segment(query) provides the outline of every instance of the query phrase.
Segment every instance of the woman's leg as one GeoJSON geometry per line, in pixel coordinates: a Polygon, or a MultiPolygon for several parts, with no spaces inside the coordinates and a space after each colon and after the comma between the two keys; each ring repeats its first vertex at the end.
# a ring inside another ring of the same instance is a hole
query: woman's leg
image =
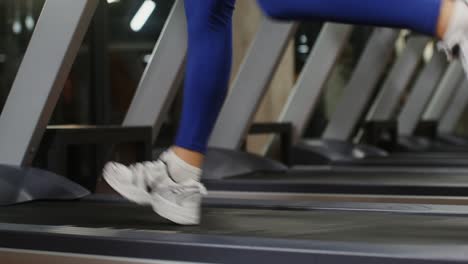
{"type": "MultiPolygon", "coordinates": [[[[144,204],[152,204],[155,211],[162,216],[180,224],[197,224],[200,220],[200,211],[201,197],[206,194],[204,187],[198,181],[201,174],[200,169],[209,138],[226,95],[231,67],[232,45],[232,14],[236,0],[185,0],[189,39],[182,119],[180,125],[175,147],[163,154],[160,161],[139,164],[129,167],[114,163],[108,164],[104,171],[104,177],[112,187],[128,199],[144,204]]],[[[409,28],[419,32],[434,35],[440,30],[445,34],[443,42],[447,37],[455,43],[461,43],[457,38],[467,32],[463,27],[467,18],[465,11],[468,5],[464,0],[258,0],[268,15],[282,19],[319,19],[329,21],[392,27],[409,28]],[[442,21],[445,13],[447,18],[444,30],[442,21]],[[458,6],[452,7],[455,2],[458,6]]]]}
{"type": "Polygon", "coordinates": [[[139,163],[128,167],[117,163],[109,163],[104,170],[104,178],[115,190],[128,199],[140,204],[150,204],[156,213],[174,222],[181,224],[198,224],[200,220],[200,212],[202,197],[207,194],[204,186],[199,182],[201,174],[201,167],[208,140],[226,95],[231,68],[232,46],[232,25],[231,21],[235,0],[185,0],[186,13],[188,25],[188,49],[183,108],[181,121],[175,147],[163,153],[158,161],[139,163]]]}
{"type": "Polygon", "coordinates": [[[286,1],[282,0],[258,0],[259,4],[266,14],[274,18],[284,20],[294,20],[298,19],[307,20],[320,20],[334,22],[370,25],[400,28],[408,28],[425,34],[434,35],[437,27],[439,15],[442,9],[442,3],[446,0],[290,0],[286,1]]]}
{"type": "MultiPolygon", "coordinates": [[[[178,156],[193,166],[200,167],[202,163],[208,140],[225,97],[231,64],[231,56],[232,28],[231,21],[235,0],[185,0],[188,25],[189,41],[188,59],[184,97],[183,112],[176,144],[172,149],[178,156]]],[[[277,19],[298,19],[319,20],[400,28],[407,28],[421,33],[443,37],[449,25],[455,4],[455,0],[325,0],[257,0],[267,15],[277,19]]]]}
{"type": "Polygon", "coordinates": [[[449,26],[449,24],[453,15],[455,4],[453,0],[444,0],[442,4],[436,30],[436,36],[441,39],[443,38],[449,26]]]}
{"type": "MultiPolygon", "coordinates": [[[[231,63],[231,44],[232,32],[231,18],[235,0],[186,0],[186,8],[189,31],[189,48],[183,110],[183,114],[174,152],[189,164],[197,167],[201,166],[209,137],[225,97],[231,63]]],[[[458,44],[468,50],[467,41],[460,43],[460,34],[468,34],[468,4],[467,0],[312,0],[257,0],[266,14],[274,18],[291,20],[298,19],[317,20],[410,29],[425,34],[439,37],[444,40],[448,50],[458,44]]],[[[463,55],[461,60],[466,61],[463,55]]]]}
{"type": "Polygon", "coordinates": [[[188,163],[194,166],[200,167],[206,150],[208,140],[226,95],[231,68],[232,46],[232,18],[235,0],[185,0],[185,5],[188,27],[188,49],[185,84],[182,116],[175,146],[173,150],[176,154],[188,163]]]}
{"type": "Polygon", "coordinates": [[[417,32],[438,37],[441,41],[439,45],[451,58],[455,47],[459,47],[459,56],[468,76],[468,0],[287,0],[257,0],[261,7],[267,15],[277,19],[290,20],[302,19],[309,20],[320,20],[334,22],[410,29],[417,32]]]}

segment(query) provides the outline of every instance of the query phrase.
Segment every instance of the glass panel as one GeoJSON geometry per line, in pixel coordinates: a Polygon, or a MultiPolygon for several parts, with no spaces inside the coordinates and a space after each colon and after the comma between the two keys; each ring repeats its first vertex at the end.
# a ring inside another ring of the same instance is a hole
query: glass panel
{"type": "Polygon", "coordinates": [[[109,44],[110,66],[110,85],[112,92],[112,123],[119,124],[124,117],[147,63],[151,53],[157,41],[174,2],[173,0],[163,0],[153,1],[155,4],[155,8],[151,13],[145,23],[141,23],[141,29],[131,28],[132,21],[141,9],[145,8],[145,1],[125,0],[120,0],[109,4],[109,24],[110,40],[109,44]]]}

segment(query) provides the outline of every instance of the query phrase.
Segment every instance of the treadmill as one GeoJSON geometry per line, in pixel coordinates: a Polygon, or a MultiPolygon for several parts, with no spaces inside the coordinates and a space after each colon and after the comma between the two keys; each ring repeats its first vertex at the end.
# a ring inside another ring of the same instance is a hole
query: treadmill
{"type": "MultiPolygon", "coordinates": [[[[234,190],[243,191],[299,192],[308,193],[318,192],[327,193],[333,191],[351,193],[383,192],[387,194],[395,193],[410,195],[416,193],[428,195],[437,190],[439,194],[467,195],[464,181],[467,170],[461,169],[452,169],[449,177],[444,169],[439,170],[420,168],[416,170],[385,168],[354,168],[351,174],[347,168],[312,167],[305,170],[301,168],[291,170],[284,165],[274,161],[236,150],[241,144],[262,96],[266,90],[288,41],[293,34],[296,25],[287,23],[279,23],[265,19],[261,23],[258,33],[234,82],[210,141],[211,150],[209,151],[203,180],[209,189],[224,191],[234,190]],[[429,173],[434,175],[431,182],[421,181],[418,185],[417,178],[429,173]],[[422,185],[424,191],[414,191],[422,185]],[[393,176],[401,181],[392,180],[393,176]],[[439,181],[443,177],[445,182],[439,181]],[[428,183],[425,187],[422,182],[428,183]]],[[[326,24],[322,31],[292,94],[293,98],[316,98],[319,94],[340,54],[351,34],[353,27],[348,25],[334,24],[326,24]],[[320,60],[321,64],[313,63],[320,60]]],[[[124,126],[153,126],[154,131],[159,131],[160,126],[165,119],[167,107],[173,99],[175,85],[165,77],[174,75],[166,71],[179,72],[176,68],[165,69],[150,63],[148,70],[143,77],[124,122],[124,126]],[[163,79],[158,84],[158,89],[154,89],[156,80],[163,79]],[[155,102],[153,98],[160,100],[155,102]]],[[[382,43],[390,50],[398,33],[387,28],[375,32],[371,38],[367,53],[368,58],[379,57],[382,43]]],[[[411,43],[411,52],[418,51],[423,48],[426,38],[416,37],[411,43]]],[[[172,53],[174,49],[183,54],[183,48],[178,46],[166,51],[155,53],[152,57],[172,53]]],[[[295,119],[304,117],[295,114],[295,119]]],[[[419,60],[413,58],[410,62],[419,60]]]]}
{"type": "MultiPolygon", "coordinates": [[[[410,151],[408,152],[395,151],[390,153],[390,159],[383,160],[379,157],[370,157],[361,162],[372,164],[378,163],[380,164],[395,163],[411,165],[426,164],[429,166],[453,166],[464,167],[468,158],[467,151],[467,146],[461,142],[462,138],[458,138],[459,142],[454,144],[454,142],[450,143],[445,140],[440,140],[436,137],[432,140],[421,137],[409,136],[398,137],[399,146],[416,147],[416,153],[410,151]],[[421,152],[421,148],[426,149],[426,152],[421,152]],[[422,140],[424,144],[420,144],[422,140]]],[[[450,125],[453,130],[458,122],[464,108],[460,103],[454,104],[450,103],[450,98],[459,95],[465,92],[466,84],[466,78],[459,62],[453,62],[449,67],[439,86],[442,90],[433,97],[435,102],[431,102],[423,118],[426,120],[436,120],[453,119],[450,125]],[[457,108],[450,111],[445,109],[457,108]]],[[[378,121],[387,122],[392,119],[389,115],[380,119],[374,117],[373,121],[378,121]]],[[[437,130],[443,131],[444,127],[441,127],[437,130]]],[[[457,138],[452,135],[452,139],[457,138]]],[[[447,125],[441,122],[442,125],[447,125]]],[[[446,131],[451,129],[445,129],[446,131]]]]}
{"type": "MultiPolygon", "coordinates": [[[[466,79],[457,89],[457,84],[460,73],[460,65],[453,64],[450,69],[446,71],[446,78],[437,86],[425,84],[417,86],[412,90],[397,119],[398,125],[398,133],[400,142],[410,146],[415,145],[411,142],[416,142],[416,146],[412,148],[417,150],[419,144],[421,150],[426,150],[432,146],[431,142],[423,138],[423,144],[419,143],[421,137],[414,136],[417,132],[419,126],[425,123],[431,123],[438,126],[430,132],[433,134],[437,133],[436,138],[440,141],[459,145],[460,141],[458,142],[446,139],[454,138],[455,130],[465,107],[464,106],[468,100],[466,93],[466,79]]],[[[434,74],[438,75],[443,72],[435,70],[434,74]]],[[[432,134],[431,138],[436,137],[432,134]]]]}
{"type": "MultiPolygon", "coordinates": [[[[202,182],[213,192],[239,191],[243,195],[252,192],[257,194],[261,192],[283,193],[287,196],[292,193],[305,194],[314,194],[337,193],[353,195],[360,194],[413,195],[428,196],[435,194],[446,197],[455,196],[462,198],[468,193],[464,190],[467,172],[466,168],[383,166],[368,166],[329,164],[321,165],[288,167],[268,159],[239,151],[257,108],[275,70],[271,65],[275,65],[281,56],[264,52],[266,43],[272,43],[267,47],[274,48],[278,53],[291,34],[289,24],[278,24],[265,20],[234,82],[210,141],[211,150],[209,151],[202,182]],[[264,61],[268,61],[267,65],[258,65],[264,61]]],[[[303,131],[328,77],[352,31],[353,26],[336,24],[325,24],[279,120],[293,124],[295,139],[299,138],[303,131]]],[[[372,35],[362,57],[360,65],[361,70],[356,72],[353,83],[360,86],[359,77],[364,72],[369,75],[362,67],[372,64],[373,69],[383,72],[382,61],[372,62],[371,58],[381,58],[390,55],[398,32],[388,29],[377,29],[372,35]]],[[[394,72],[388,79],[388,83],[395,83],[396,77],[405,76],[397,84],[403,86],[408,83],[410,78],[406,72],[414,72],[418,64],[425,45],[430,39],[418,36],[411,36],[406,49],[396,64],[405,67],[394,67],[394,72]]],[[[425,69],[423,75],[434,77],[434,69],[444,68],[446,64],[442,56],[435,56],[425,69]]],[[[157,123],[161,117],[157,117],[150,122],[132,122],[136,124],[157,123]]],[[[378,74],[373,74],[374,79],[378,79],[378,74]]]]}
{"type": "MultiPolygon", "coordinates": [[[[0,148],[9,150],[0,153],[0,162],[5,165],[0,166],[0,201],[2,208],[0,215],[0,261],[11,264],[35,262],[40,263],[169,263],[174,261],[192,263],[283,263],[287,261],[298,263],[335,263],[339,262],[380,263],[458,263],[467,261],[468,238],[464,232],[468,227],[468,208],[464,206],[438,206],[421,204],[331,203],[292,201],[233,199],[208,199],[204,202],[202,226],[193,227],[174,225],[158,217],[148,208],[134,205],[114,196],[91,196],[83,189],[62,177],[51,173],[26,167],[32,160],[34,151],[46,126],[73,60],[99,0],[47,0],[38,21],[9,98],[0,118],[0,148]],[[31,86],[39,95],[31,98],[31,86]],[[38,64],[47,66],[37,70],[38,64]],[[66,19],[61,15],[67,13],[66,19]]],[[[155,49],[155,54],[171,46],[162,45],[173,32],[166,31],[174,26],[183,29],[183,1],[176,1],[161,39],[155,49]]],[[[149,68],[158,64],[154,56],[149,68]]]]}
{"type": "MultiPolygon", "coordinates": [[[[365,81],[369,76],[368,72],[376,66],[368,63],[362,65],[362,72],[358,75],[358,68],[346,90],[323,135],[321,140],[306,140],[299,143],[294,150],[294,161],[298,164],[319,164],[374,165],[409,166],[452,166],[461,167],[465,166],[468,156],[459,150],[463,148],[452,147],[452,151],[458,151],[453,153],[430,152],[426,153],[388,153],[372,146],[355,144],[348,142],[353,136],[365,111],[368,99],[374,91],[375,84],[370,81],[365,81]],[[356,93],[363,97],[362,99],[357,98],[356,93]]],[[[371,120],[376,121],[382,120],[387,121],[392,117],[397,109],[399,101],[406,85],[397,85],[398,77],[410,82],[412,75],[402,76],[406,69],[397,62],[385,82],[370,115],[371,120]],[[396,79],[391,77],[396,75],[396,79]]],[[[439,85],[443,88],[449,87],[453,91],[462,84],[463,72],[460,62],[456,61],[451,64],[439,85]]],[[[433,75],[437,68],[437,55],[435,55],[419,76],[415,85],[416,88],[427,83],[426,79],[429,74],[433,76],[430,81],[439,75],[433,75]]],[[[446,108],[437,106],[432,112],[443,113],[446,108]]],[[[379,75],[375,75],[372,80],[376,81],[379,75]]],[[[441,105],[448,106],[443,102],[437,102],[441,105]]],[[[297,104],[290,107],[301,108],[297,104]]]]}
{"type": "MultiPolygon", "coordinates": [[[[398,117],[397,130],[397,144],[394,152],[400,152],[404,151],[421,153],[427,152],[430,156],[446,156],[451,152],[458,152],[459,156],[468,149],[468,146],[463,138],[455,136],[455,131],[468,101],[467,82],[463,69],[459,63],[455,62],[450,65],[438,86],[430,85],[418,86],[409,94],[408,99],[401,111],[398,117]],[[422,133],[417,130],[425,130],[427,136],[417,135],[422,133]],[[430,88],[438,88],[434,92],[430,88]],[[418,122],[421,118],[422,122],[418,122]]],[[[382,111],[382,107],[377,107],[376,113],[371,114],[368,122],[379,123],[390,123],[394,116],[390,111],[382,111]]],[[[399,99],[402,93],[395,91],[382,91],[380,98],[392,96],[398,96],[399,99]]],[[[381,104],[385,105],[385,101],[381,104]]]]}
{"type": "MultiPolygon", "coordinates": [[[[431,149],[434,151],[444,151],[444,148],[439,147],[440,144],[449,144],[465,151],[468,145],[465,138],[456,135],[456,130],[464,111],[468,100],[467,92],[468,88],[468,82],[466,78],[462,78],[458,85],[453,86],[453,90],[446,89],[441,91],[439,89],[429,104],[429,106],[425,113],[421,112],[417,114],[423,119],[418,123],[411,120],[411,114],[407,119],[403,115],[403,111],[411,112],[406,108],[411,108],[408,102],[403,109],[399,119],[400,138],[406,138],[410,140],[416,139],[415,142],[422,138],[422,150],[431,149]],[[444,111],[437,109],[443,106],[442,102],[447,102],[444,111]],[[430,133],[422,133],[418,131],[424,129],[430,133]]],[[[410,97],[409,100],[414,99],[410,97]]]]}

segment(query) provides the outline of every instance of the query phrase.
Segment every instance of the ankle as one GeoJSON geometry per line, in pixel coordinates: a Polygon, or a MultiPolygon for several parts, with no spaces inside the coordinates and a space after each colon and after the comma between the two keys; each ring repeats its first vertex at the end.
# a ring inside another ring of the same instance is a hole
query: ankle
{"type": "Polygon", "coordinates": [[[455,1],[457,0],[443,0],[442,2],[440,14],[438,22],[436,31],[436,35],[439,39],[443,39],[445,36],[450,25],[450,23],[455,13],[454,11],[455,5],[455,1]]]}
{"type": "Polygon", "coordinates": [[[193,151],[179,147],[175,146],[169,149],[174,152],[178,157],[188,164],[195,167],[200,168],[202,167],[204,159],[204,155],[198,152],[193,151]]]}
{"type": "Polygon", "coordinates": [[[196,181],[200,181],[202,171],[200,167],[192,165],[177,155],[173,149],[169,149],[161,155],[160,159],[165,162],[169,171],[170,175],[176,182],[180,183],[192,180],[196,181]]]}

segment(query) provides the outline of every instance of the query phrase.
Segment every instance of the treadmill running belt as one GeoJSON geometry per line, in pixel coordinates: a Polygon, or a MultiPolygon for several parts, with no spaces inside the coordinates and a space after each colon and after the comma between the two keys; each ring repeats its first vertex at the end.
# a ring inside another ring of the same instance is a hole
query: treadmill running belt
{"type": "Polygon", "coordinates": [[[199,226],[177,226],[157,216],[150,208],[137,206],[126,202],[88,199],[74,202],[39,202],[2,208],[0,212],[0,259],[12,264],[23,263],[25,258],[33,256],[43,259],[43,263],[104,263],[142,263],[141,260],[152,260],[148,263],[158,263],[162,260],[204,263],[305,263],[332,264],[336,263],[383,264],[391,263],[432,264],[465,263],[468,259],[468,215],[465,207],[458,207],[448,213],[430,213],[430,205],[427,214],[410,214],[398,209],[388,212],[341,210],[339,203],[334,211],[314,208],[271,210],[250,208],[233,202],[228,209],[219,204],[208,204],[203,210],[203,223],[199,226]],[[80,261],[76,262],[76,257],[81,257],[80,261]]]}
{"type": "Polygon", "coordinates": [[[455,157],[451,158],[442,159],[438,157],[432,158],[423,157],[419,158],[391,156],[387,157],[370,157],[363,159],[341,160],[336,161],[332,161],[331,164],[335,165],[356,166],[408,166],[431,167],[450,167],[460,168],[468,166],[468,159],[460,158],[455,157]]]}
{"type": "Polygon", "coordinates": [[[246,180],[263,180],[302,181],[306,180],[318,183],[339,183],[343,182],[367,184],[374,184],[374,183],[390,185],[425,185],[429,186],[452,185],[463,185],[468,187],[468,173],[454,173],[449,171],[444,174],[418,173],[400,173],[380,171],[372,172],[347,172],[325,171],[305,171],[293,170],[286,173],[256,173],[228,178],[234,180],[239,179],[246,180]]]}
{"type": "Polygon", "coordinates": [[[448,196],[453,197],[457,196],[468,197],[468,173],[453,172],[444,174],[434,173],[408,173],[377,171],[357,172],[326,171],[292,171],[285,173],[255,173],[217,180],[218,179],[208,179],[203,181],[209,190],[241,191],[260,192],[267,190],[270,192],[299,193],[325,193],[358,194],[401,195],[418,196],[448,196]]]}
{"type": "Polygon", "coordinates": [[[394,245],[468,245],[468,217],[413,215],[403,215],[394,213],[325,211],[318,210],[306,211],[274,210],[242,209],[208,208],[203,210],[203,221],[200,226],[190,227],[177,226],[159,217],[149,208],[126,203],[112,203],[82,202],[40,202],[4,208],[0,211],[0,223],[35,225],[62,226],[161,231],[168,232],[211,235],[226,235],[271,238],[281,238],[305,240],[376,243],[394,245]]]}

